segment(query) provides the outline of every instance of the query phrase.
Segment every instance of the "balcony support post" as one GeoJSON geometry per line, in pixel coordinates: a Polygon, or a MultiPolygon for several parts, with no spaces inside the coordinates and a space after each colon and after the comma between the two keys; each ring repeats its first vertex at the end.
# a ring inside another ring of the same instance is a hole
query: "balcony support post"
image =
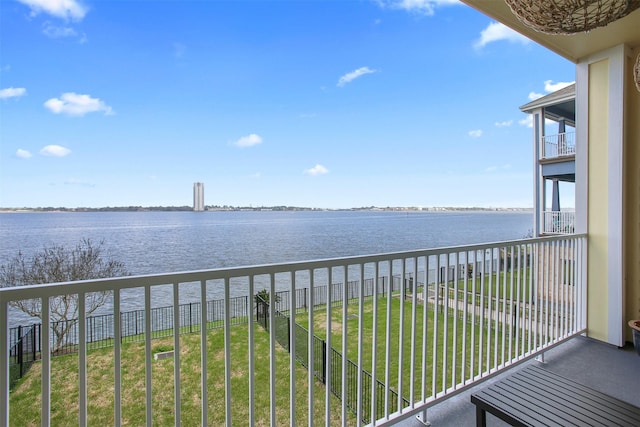
{"type": "Polygon", "coordinates": [[[421,423],[426,426],[429,427],[431,426],[431,424],[427,419],[427,411],[425,408],[425,410],[417,415],[416,414],[416,419],[421,423]]]}

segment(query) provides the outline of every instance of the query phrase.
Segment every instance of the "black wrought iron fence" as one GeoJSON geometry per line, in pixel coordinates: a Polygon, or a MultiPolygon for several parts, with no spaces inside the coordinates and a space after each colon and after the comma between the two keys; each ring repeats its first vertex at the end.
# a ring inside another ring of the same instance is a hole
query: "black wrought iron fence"
{"type": "MultiPolygon", "coordinates": [[[[328,349],[325,341],[313,334],[313,375],[325,385],[327,381],[327,372],[331,373],[330,389],[332,394],[342,400],[343,374],[345,381],[345,390],[344,397],[347,408],[357,415],[358,398],[362,398],[362,422],[367,423],[371,422],[372,405],[371,394],[373,378],[368,371],[359,368],[357,364],[350,359],[346,359],[346,372],[342,373],[343,361],[343,355],[334,348],[328,349]],[[361,393],[358,392],[358,375],[360,370],[362,374],[362,386],[361,393]],[[327,363],[330,363],[330,370],[327,369],[327,363]]],[[[388,404],[390,413],[398,410],[398,392],[389,387],[388,394],[384,383],[376,378],[375,384],[376,390],[376,401],[375,414],[377,420],[385,415],[385,408],[388,404]]],[[[275,324],[273,330],[276,341],[285,349],[291,353],[291,330],[290,317],[279,311],[275,311],[273,316],[275,324]]],[[[294,357],[309,371],[310,365],[308,339],[309,341],[309,333],[307,329],[297,323],[294,328],[296,347],[294,357]]],[[[256,300],[256,320],[267,331],[271,331],[269,314],[270,306],[268,302],[257,295],[256,300]]],[[[404,406],[408,406],[410,402],[403,396],[402,401],[404,406]]],[[[287,295],[280,293],[280,297],[287,295]]]]}
{"type": "MultiPolygon", "coordinates": [[[[321,285],[315,287],[311,290],[307,288],[302,288],[296,289],[296,313],[302,313],[307,312],[310,307],[309,302],[310,292],[314,292],[313,297],[314,307],[323,306],[327,305],[327,285],[321,285]]],[[[351,300],[358,299],[361,291],[364,299],[370,298],[374,295],[376,290],[374,278],[367,278],[360,286],[360,281],[356,280],[347,282],[346,293],[346,299],[351,300]]],[[[393,276],[390,281],[389,277],[383,276],[378,279],[377,288],[378,295],[383,295],[387,293],[390,285],[393,293],[401,290],[403,282],[401,276],[393,276]]],[[[285,290],[276,292],[275,307],[276,310],[283,313],[287,313],[291,310],[290,291],[285,290]]],[[[332,283],[331,294],[331,306],[341,307],[344,299],[344,288],[343,283],[332,283]]],[[[404,282],[404,286],[407,291],[412,288],[413,280],[412,275],[406,274],[404,282]]],[[[418,286],[422,286],[421,281],[418,286]]]]}
{"type": "Polygon", "coordinates": [[[13,388],[16,382],[26,374],[35,360],[39,359],[40,353],[39,349],[41,325],[36,324],[24,327],[19,326],[10,334],[16,339],[10,349],[9,354],[10,363],[9,364],[9,378],[10,388],[13,388]]]}
{"type": "MultiPolygon", "coordinates": [[[[10,328],[10,370],[13,383],[23,376],[34,361],[40,358],[41,347],[40,324],[10,328]],[[28,357],[23,356],[28,352],[28,357]],[[29,344],[25,344],[28,338],[29,344]]],[[[78,348],[79,332],[77,319],[50,322],[50,338],[52,356],[76,352],[78,348]],[[55,332],[65,330],[63,334],[55,332]]],[[[114,323],[113,314],[90,316],[86,318],[87,350],[111,347],[114,343],[114,323]]],[[[145,310],[135,310],[120,313],[121,339],[123,343],[144,341],[145,331],[145,310]]],[[[151,334],[153,339],[173,336],[174,324],[174,312],[172,306],[151,308],[151,334]]],[[[276,309],[277,339],[280,344],[289,350],[288,323],[288,315],[290,304],[290,291],[281,291],[276,293],[275,301],[276,309]]],[[[200,332],[201,307],[199,302],[179,305],[180,334],[200,332]]],[[[327,284],[313,288],[301,288],[296,290],[296,311],[309,311],[309,293],[314,291],[314,307],[327,305],[327,284]]],[[[253,311],[249,306],[249,296],[232,297],[229,301],[231,325],[245,324],[253,311]]],[[[223,328],[225,304],[224,300],[207,300],[207,329],[223,328]]],[[[359,281],[347,281],[347,299],[357,299],[361,291],[364,298],[372,297],[376,290],[374,279],[365,279],[361,288],[359,281]]],[[[400,291],[403,282],[399,276],[395,276],[390,279],[386,277],[380,277],[377,284],[378,294],[386,294],[391,286],[391,292],[400,291]]],[[[256,321],[268,329],[268,303],[254,295],[256,321]]],[[[342,283],[333,283],[332,288],[332,305],[341,306],[344,298],[342,283]]],[[[298,345],[297,354],[306,351],[306,340],[301,338],[296,341],[303,344],[298,345]]],[[[410,289],[413,285],[413,280],[408,274],[404,281],[405,288],[410,289]]]]}
{"type": "MultiPolygon", "coordinates": [[[[41,347],[41,324],[34,324],[27,326],[10,327],[10,373],[12,386],[25,375],[34,360],[40,359],[41,347]]],[[[79,335],[78,318],[69,320],[51,321],[50,338],[52,356],[77,352],[79,335]]],[[[113,314],[90,316],[86,318],[86,341],[88,350],[110,347],[114,345],[114,323],[113,314]]],[[[122,343],[144,341],[145,325],[144,310],[121,312],[121,339],[122,343]]],[[[153,339],[173,336],[173,307],[151,308],[151,331],[153,339]]],[[[180,304],[180,334],[192,333],[200,331],[201,308],[199,303],[180,304]]],[[[230,299],[231,325],[245,324],[249,318],[248,296],[241,296],[230,299]]],[[[207,329],[223,328],[224,319],[224,300],[207,300],[207,329]]]]}

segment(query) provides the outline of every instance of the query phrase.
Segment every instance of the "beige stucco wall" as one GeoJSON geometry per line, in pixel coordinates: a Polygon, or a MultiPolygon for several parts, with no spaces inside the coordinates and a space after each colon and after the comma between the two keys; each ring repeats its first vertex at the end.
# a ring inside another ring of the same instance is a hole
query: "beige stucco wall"
{"type": "MultiPolygon", "coordinates": [[[[640,92],[636,89],[633,79],[632,70],[635,59],[640,51],[639,46],[628,59],[625,65],[628,78],[626,82],[625,131],[623,187],[624,194],[623,211],[623,231],[624,273],[625,311],[624,315],[626,320],[635,319],[640,319],[640,92]]],[[[628,342],[632,340],[630,329],[626,329],[625,338],[628,342]]]]}
{"type": "Polygon", "coordinates": [[[607,313],[608,294],[607,290],[608,254],[608,215],[606,207],[608,203],[608,117],[609,59],[589,64],[588,135],[588,224],[588,278],[587,309],[588,317],[587,321],[588,335],[594,338],[606,341],[608,328],[607,313]]]}

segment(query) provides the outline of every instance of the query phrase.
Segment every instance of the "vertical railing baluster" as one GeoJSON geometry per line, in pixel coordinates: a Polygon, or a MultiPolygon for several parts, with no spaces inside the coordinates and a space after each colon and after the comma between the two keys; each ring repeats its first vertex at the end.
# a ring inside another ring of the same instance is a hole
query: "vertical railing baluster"
{"type": "Polygon", "coordinates": [[[326,367],[325,376],[326,380],[325,385],[325,425],[328,427],[331,425],[331,409],[332,379],[332,365],[331,361],[332,347],[332,303],[333,299],[332,294],[333,270],[331,266],[328,270],[327,299],[326,310],[326,320],[325,324],[326,336],[326,358],[325,363],[326,367]]]}
{"type": "Polygon", "coordinates": [[[152,333],[151,310],[151,288],[149,284],[144,287],[144,294],[145,302],[144,309],[145,331],[145,375],[146,397],[146,423],[147,427],[152,427],[152,401],[152,350],[151,345],[152,333]]]}
{"type": "Polygon", "coordinates": [[[557,278],[558,298],[558,307],[557,312],[558,322],[557,331],[558,329],[557,339],[562,339],[565,335],[565,325],[564,304],[565,300],[564,295],[565,284],[564,275],[565,271],[564,266],[566,258],[565,255],[565,251],[566,247],[565,240],[557,241],[558,249],[558,274],[557,278]]]}
{"type": "Polygon", "coordinates": [[[114,333],[114,347],[113,351],[114,359],[114,423],[116,427],[120,427],[122,420],[122,414],[121,410],[122,398],[122,383],[121,354],[122,332],[120,309],[120,289],[114,289],[113,294],[113,311],[114,333]]]}
{"type": "Polygon", "coordinates": [[[469,377],[472,382],[476,375],[475,371],[476,367],[475,363],[476,359],[476,329],[477,331],[476,322],[476,314],[479,308],[477,303],[478,299],[477,286],[477,277],[479,272],[477,271],[478,265],[478,251],[468,252],[472,254],[473,266],[471,272],[471,293],[470,297],[471,301],[471,337],[470,348],[469,377]]]}
{"type": "Polygon", "coordinates": [[[178,282],[173,282],[173,317],[174,321],[173,328],[174,350],[174,422],[175,426],[179,426],[181,421],[181,403],[180,358],[180,328],[181,324],[180,319],[179,288],[178,282]]]}
{"type": "Polygon", "coordinates": [[[79,405],[78,422],[79,426],[83,427],[87,425],[87,384],[86,341],[87,337],[86,328],[86,301],[84,292],[80,292],[78,295],[78,324],[79,328],[78,341],[78,395],[79,405]]]}
{"type": "Polygon", "coordinates": [[[416,358],[417,330],[418,326],[417,319],[417,310],[418,300],[417,298],[418,288],[417,284],[418,280],[418,258],[414,257],[412,259],[413,267],[410,280],[411,288],[411,339],[410,362],[410,389],[409,393],[410,407],[412,410],[415,406],[416,358]]]}
{"type": "Polygon", "coordinates": [[[406,260],[402,259],[400,275],[400,297],[399,322],[398,345],[398,366],[397,389],[397,409],[401,411],[403,404],[402,396],[403,394],[403,379],[404,357],[404,341],[405,309],[406,289],[405,285],[406,275],[406,260]]]}
{"type": "Polygon", "coordinates": [[[315,415],[315,398],[314,394],[315,382],[315,350],[314,345],[315,337],[314,324],[315,302],[315,270],[309,270],[310,280],[310,288],[308,294],[309,303],[308,306],[308,358],[308,426],[313,427],[315,415]]]}
{"type": "Polygon", "coordinates": [[[502,268],[500,257],[502,248],[495,248],[497,254],[496,269],[494,276],[495,291],[494,302],[495,306],[494,323],[494,332],[493,336],[494,340],[494,346],[493,350],[494,354],[492,369],[498,368],[498,355],[500,350],[499,345],[499,332],[502,328],[502,333],[505,329],[500,327],[500,320],[501,312],[500,307],[502,299],[500,293],[500,275],[502,268]]]}
{"type": "MultiPolygon", "coordinates": [[[[502,275],[502,291],[498,300],[501,307],[500,314],[501,331],[500,360],[499,365],[502,366],[505,364],[506,344],[506,335],[508,330],[507,317],[507,273],[509,270],[509,265],[511,261],[509,257],[508,247],[504,246],[502,249],[504,252],[502,264],[499,271],[502,275]]],[[[498,279],[501,274],[497,274],[498,279]]],[[[498,366],[497,362],[494,366],[498,366]]]]}
{"type": "Polygon", "coordinates": [[[296,409],[295,405],[296,399],[296,323],[295,319],[296,309],[296,276],[295,271],[290,271],[289,273],[290,292],[289,307],[289,360],[290,382],[290,389],[289,393],[290,403],[290,426],[295,427],[296,423],[296,409]]]}
{"type": "Polygon", "coordinates": [[[516,325],[516,318],[515,314],[517,310],[514,306],[514,284],[516,272],[515,248],[512,244],[510,247],[510,253],[509,266],[507,270],[509,273],[509,309],[507,321],[508,331],[509,329],[508,338],[508,352],[507,352],[509,361],[513,360],[514,356],[513,352],[513,345],[514,329],[516,325]]]}
{"type": "Polygon", "coordinates": [[[524,324],[521,318],[524,307],[521,300],[522,294],[522,245],[518,244],[516,248],[517,263],[516,264],[516,275],[515,282],[516,292],[515,322],[514,326],[515,330],[514,347],[515,347],[514,352],[516,359],[520,359],[522,354],[521,339],[523,335],[523,331],[521,329],[524,324]]]}
{"type": "Polygon", "coordinates": [[[276,292],[275,281],[275,275],[272,271],[270,275],[269,294],[270,296],[268,316],[269,338],[269,349],[270,359],[269,363],[270,391],[270,425],[277,425],[276,412],[276,348],[275,315],[274,305],[276,292]]]}
{"type": "Polygon", "coordinates": [[[559,330],[558,326],[559,316],[558,312],[559,306],[558,284],[559,268],[559,245],[557,241],[552,242],[552,279],[551,283],[552,287],[551,291],[552,295],[552,306],[553,338],[551,342],[557,342],[559,335],[559,330]]]}
{"type": "MultiPolygon", "coordinates": [[[[200,304],[201,308],[200,321],[200,338],[201,380],[201,425],[205,426],[209,424],[208,417],[208,363],[207,342],[208,320],[208,312],[206,280],[200,280],[200,304]]],[[[252,419],[253,411],[251,389],[250,387],[250,403],[249,418],[252,419]]],[[[250,379],[250,385],[254,374],[252,369],[248,374],[250,379]]],[[[250,334],[252,333],[252,321],[249,322],[250,334]]],[[[252,355],[250,346],[250,365],[252,362],[252,355]]]]}
{"type": "Polygon", "coordinates": [[[488,281],[489,279],[487,313],[487,339],[486,360],[485,371],[490,373],[491,367],[491,353],[492,343],[491,338],[497,332],[493,330],[493,291],[495,281],[494,278],[494,273],[493,269],[495,253],[495,248],[490,248],[489,270],[489,274],[488,281]]]}
{"type": "Polygon", "coordinates": [[[365,277],[364,264],[359,264],[359,284],[358,307],[358,347],[357,394],[356,424],[358,427],[362,425],[363,413],[363,399],[365,395],[363,388],[363,371],[364,367],[363,356],[364,328],[364,292],[365,277]]]}
{"type": "MultiPolygon", "coordinates": [[[[231,361],[231,342],[230,293],[230,280],[228,276],[224,278],[224,354],[225,358],[224,362],[225,366],[225,420],[227,427],[232,427],[232,398],[231,375],[232,370],[231,361]]],[[[273,303],[275,293],[271,293],[270,303],[273,303]]],[[[274,331],[275,329],[274,325],[272,322],[270,325],[274,331]]]]}
{"type": "Polygon", "coordinates": [[[567,246],[569,252],[568,256],[567,279],[567,315],[569,318],[567,327],[571,333],[575,333],[577,329],[575,305],[576,306],[575,290],[578,286],[575,279],[575,268],[578,262],[577,256],[578,256],[576,249],[576,238],[571,238],[567,246]]]}
{"type": "Polygon", "coordinates": [[[450,294],[449,280],[450,262],[450,254],[445,252],[443,294],[442,301],[444,309],[443,310],[443,337],[442,371],[441,376],[442,384],[441,391],[446,391],[448,384],[447,378],[449,362],[449,355],[448,351],[450,334],[449,333],[449,318],[450,300],[449,302],[450,294]]]}
{"type": "Polygon", "coordinates": [[[437,394],[438,362],[439,364],[438,351],[438,338],[441,334],[439,328],[439,308],[440,300],[439,302],[440,280],[440,255],[436,254],[435,257],[435,282],[434,286],[435,290],[434,295],[433,326],[432,360],[432,396],[436,396],[437,394]]]}
{"type": "Polygon", "coordinates": [[[545,315],[545,334],[543,344],[545,347],[550,341],[551,330],[550,321],[550,277],[551,274],[550,267],[552,263],[551,245],[549,242],[545,242],[545,258],[546,262],[545,267],[544,295],[545,301],[544,305],[545,315]]]}
{"type": "Polygon", "coordinates": [[[484,372],[483,366],[484,354],[484,345],[485,311],[485,284],[486,250],[481,250],[480,287],[479,313],[480,319],[480,335],[478,341],[478,375],[482,376],[484,372]]]}
{"type": "Polygon", "coordinates": [[[373,308],[372,331],[372,351],[371,374],[371,408],[370,419],[374,426],[377,419],[377,351],[378,329],[378,314],[379,310],[378,306],[379,292],[379,262],[375,261],[373,271],[374,276],[373,279],[373,308]]]}
{"type": "Polygon", "coordinates": [[[10,359],[9,354],[9,334],[8,311],[8,302],[4,301],[0,294],[0,425],[7,426],[9,425],[9,395],[10,376],[9,363],[10,359]]]}
{"type": "Polygon", "coordinates": [[[453,322],[452,344],[452,352],[451,359],[452,357],[451,379],[450,386],[454,389],[456,388],[457,378],[457,373],[458,329],[458,325],[459,321],[458,316],[459,309],[458,305],[459,299],[458,293],[459,289],[458,285],[459,277],[459,252],[453,252],[453,263],[454,267],[453,276],[453,290],[454,294],[453,301],[453,314],[452,318],[453,322]]]}
{"type": "Polygon", "coordinates": [[[348,358],[347,346],[348,342],[348,297],[347,293],[348,289],[348,266],[344,264],[343,269],[342,304],[342,356],[341,371],[342,369],[341,398],[342,402],[341,413],[342,425],[347,426],[348,380],[347,364],[348,358]]]}
{"type": "Polygon", "coordinates": [[[468,269],[469,263],[469,251],[464,251],[464,262],[465,262],[463,270],[464,275],[463,282],[463,304],[462,335],[462,347],[461,370],[460,378],[463,385],[467,383],[467,372],[466,368],[467,362],[467,336],[468,332],[467,327],[469,309],[468,298],[468,279],[469,273],[468,269]]]}
{"type": "Polygon", "coordinates": [[[42,322],[41,337],[41,363],[42,367],[41,394],[41,425],[45,427],[49,426],[51,413],[50,408],[51,384],[50,385],[51,371],[51,355],[50,342],[51,324],[49,308],[49,296],[43,296],[41,303],[41,318],[42,322]]]}
{"type": "Polygon", "coordinates": [[[391,361],[391,330],[392,326],[391,322],[392,304],[392,294],[394,282],[393,269],[394,262],[391,259],[388,263],[388,271],[389,285],[387,286],[386,315],[385,324],[386,322],[385,330],[385,376],[384,399],[384,409],[385,419],[388,419],[390,412],[390,388],[391,374],[389,369],[391,361]]]}
{"type": "Polygon", "coordinates": [[[533,323],[529,330],[529,352],[537,350],[537,343],[540,332],[539,323],[539,306],[541,305],[539,302],[538,292],[542,276],[539,271],[539,267],[541,262],[541,251],[540,249],[542,244],[538,242],[533,245],[532,249],[533,255],[531,259],[532,269],[529,279],[529,298],[531,310],[533,310],[533,315],[531,320],[533,323]]]}
{"type": "MultiPolygon", "coordinates": [[[[424,264],[425,264],[424,271],[424,284],[422,293],[423,303],[423,312],[422,321],[423,325],[422,340],[421,380],[421,401],[426,401],[427,397],[427,378],[428,356],[428,336],[429,330],[428,326],[429,302],[429,269],[430,261],[429,263],[430,256],[426,254],[424,264]]],[[[427,411],[426,409],[417,416],[422,420],[423,424],[427,422],[427,411]]]]}

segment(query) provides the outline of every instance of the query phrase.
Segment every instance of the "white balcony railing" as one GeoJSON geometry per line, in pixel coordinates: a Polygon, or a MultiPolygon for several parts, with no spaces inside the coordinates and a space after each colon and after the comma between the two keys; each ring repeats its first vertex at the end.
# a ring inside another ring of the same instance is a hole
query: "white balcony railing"
{"type": "Polygon", "coordinates": [[[0,289],[0,425],[134,424],[289,425],[388,425],[424,411],[432,405],[477,382],[585,331],[586,320],[583,254],[586,235],[535,239],[316,261],[75,282],[0,289]],[[42,307],[39,360],[11,392],[9,376],[16,362],[10,338],[9,317],[13,300],[40,299],[42,307]],[[52,350],[62,344],[52,337],[50,300],[62,295],[79,295],[77,332],[71,340],[78,352],[57,358],[52,350]],[[89,351],[95,342],[84,301],[91,292],[109,292],[111,323],[107,337],[100,337],[100,347],[107,342],[111,347],[89,351]],[[160,292],[168,294],[170,326],[164,339],[174,349],[173,360],[155,361],[152,353],[162,328],[157,321],[151,296],[160,292]],[[121,299],[135,289],[139,290],[143,321],[136,325],[141,343],[128,342],[127,316],[119,315],[121,299]],[[206,301],[210,289],[219,288],[224,294],[222,313],[216,313],[206,301]],[[199,297],[189,305],[189,321],[181,307],[185,288],[197,287],[199,297]],[[236,313],[232,296],[244,292],[251,307],[243,317],[236,313]],[[252,296],[261,288],[277,296],[271,308],[252,296]],[[33,398],[24,403],[27,384],[38,384],[33,398]],[[194,352],[196,363],[186,362],[194,352]],[[32,410],[35,401],[41,411],[32,410]],[[216,321],[221,329],[211,329],[216,321]]]}
{"type": "Polygon", "coordinates": [[[565,156],[575,155],[576,146],[575,141],[575,132],[567,132],[554,135],[545,135],[543,138],[543,150],[544,150],[542,158],[547,159],[555,158],[565,156]]]}
{"type": "Polygon", "coordinates": [[[575,227],[575,211],[543,211],[543,222],[544,226],[543,233],[546,234],[561,234],[559,235],[573,234],[575,227]]]}

